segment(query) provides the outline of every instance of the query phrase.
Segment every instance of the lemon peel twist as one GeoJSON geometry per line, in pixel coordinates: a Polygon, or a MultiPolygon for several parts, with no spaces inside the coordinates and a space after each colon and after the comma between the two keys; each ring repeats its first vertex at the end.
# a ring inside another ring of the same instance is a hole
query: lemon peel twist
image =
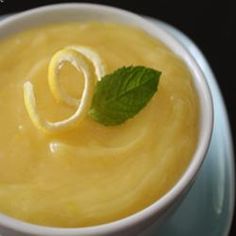
{"type": "Polygon", "coordinates": [[[73,47],[75,46],[65,48],[55,53],[51,60],[49,64],[48,76],[49,84],[51,90],[56,99],[64,102],[70,105],[77,106],[76,112],[69,117],[61,121],[51,122],[46,120],[42,118],[38,112],[36,100],[33,85],[30,81],[25,82],[23,86],[24,96],[24,100],[25,106],[29,116],[33,123],[36,127],[44,132],[48,133],[52,133],[57,132],[66,131],[77,126],[84,118],[87,114],[90,107],[94,91],[96,80],[100,80],[101,76],[104,72],[101,64],[101,60],[97,54],[90,49],[83,47],[73,47]],[[63,66],[65,62],[69,62],[78,70],[82,72],[83,76],[85,82],[83,92],[80,100],[75,99],[66,94],[60,87],[58,77],[59,70],[63,66]]]}
{"type": "MultiPolygon", "coordinates": [[[[57,101],[62,102],[70,106],[78,107],[79,103],[80,103],[80,99],[78,99],[74,98],[67,94],[65,90],[60,86],[58,73],[59,69],[60,69],[56,63],[50,63],[49,70],[48,83],[49,81],[49,87],[52,93],[57,101]]],[[[105,70],[101,59],[98,54],[91,49],[92,48],[81,46],[76,46],[72,45],[65,48],[66,50],[70,50],[71,49],[76,51],[79,53],[83,54],[87,59],[91,61],[95,69],[95,73],[98,81],[102,79],[100,78],[105,75],[105,70]]]]}

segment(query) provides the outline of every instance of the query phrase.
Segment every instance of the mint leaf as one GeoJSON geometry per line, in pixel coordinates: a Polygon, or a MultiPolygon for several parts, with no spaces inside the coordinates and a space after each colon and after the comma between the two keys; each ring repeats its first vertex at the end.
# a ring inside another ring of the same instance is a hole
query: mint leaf
{"type": "Polygon", "coordinates": [[[149,101],[153,96],[157,90],[158,85],[161,72],[157,71],[153,69],[142,66],[130,66],[128,67],[123,67],[117,70],[110,74],[104,76],[101,81],[97,82],[93,98],[91,107],[89,111],[90,117],[99,122],[105,125],[117,125],[122,123],[128,119],[134,116],[143,108],[144,108],[149,101]]]}

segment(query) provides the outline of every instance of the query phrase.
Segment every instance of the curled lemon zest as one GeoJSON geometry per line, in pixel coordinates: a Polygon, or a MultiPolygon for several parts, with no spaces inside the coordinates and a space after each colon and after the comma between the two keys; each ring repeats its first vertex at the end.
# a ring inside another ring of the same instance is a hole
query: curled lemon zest
{"type": "MultiPolygon", "coordinates": [[[[60,68],[57,63],[54,63],[53,60],[50,64],[49,69],[49,75],[48,77],[49,87],[52,93],[53,94],[57,101],[62,102],[68,105],[77,107],[80,102],[80,99],[77,99],[72,97],[66,93],[66,92],[60,84],[59,75],[58,70],[59,72],[60,68]]],[[[105,72],[103,64],[98,54],[88,47],[80,46],[69,46],[64,49],[71,49],[76,51],[84,55],[87,59],[91,61],[95,69],[95,73],[98,81],[101,80],[101,77],[104,76],[105,72]]]]}
{"type": "Polygon", "coordinates": [[[35,126],[39,129],[47,133],[58,132],[68,130],[78,125],[84,118],[87,114],[90,107],[94,91],[96,80],[97,74],[94,70],[93,66],[88,57],[79,51],[72,48],[64,48],[56,53],[52,58],[49,65],[49,70],[48,75],[50,81],[50,76],[54,75],[58,73],[60,68],[67,62],[71,63],[76,69],[81,71],[85,80],[84,87],[81,99],[77,104],[77,110],[69,117],[61,121],[51,122],[46,120],[42,118],[38,112],[36,100],[33,86],[30,81],[25,82],[23,87],[24,93],[24,101],[26,109],[30,118],[35,126]]]}

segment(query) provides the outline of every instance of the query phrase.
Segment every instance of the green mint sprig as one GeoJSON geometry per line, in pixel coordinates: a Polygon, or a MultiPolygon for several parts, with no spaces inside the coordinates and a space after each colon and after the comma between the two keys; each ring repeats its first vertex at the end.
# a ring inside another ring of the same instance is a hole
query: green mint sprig
{"type": "Polygon", "coordinates": [[[153,96],[157,90],[161,72],[153,69],[142,66],[131,66],[120,68],[110,74],[106,75],[97,83],[94,94],[91,107],[89,111],[89,116],[96,121],[104,125],[109,126],[118,125],[135,116],[138,112],[144,108],[153,96]]]}

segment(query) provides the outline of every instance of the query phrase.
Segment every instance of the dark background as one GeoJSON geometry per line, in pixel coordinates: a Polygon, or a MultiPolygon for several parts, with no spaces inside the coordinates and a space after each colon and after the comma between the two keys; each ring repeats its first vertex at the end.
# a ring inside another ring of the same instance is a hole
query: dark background
{"type": "MultiPolygon", "coordinates": [[[[118,0],[94,0],[89,2],[106,4],[122,8],[144,15],[154,17],[171,24],[179,29],[189,36],[199,47],[203,52],[208,60],[215,74],[220,87],[223,94],[229,115],[233,136],[236,132],[236,109],[234,109],[236,105],[236,87],[235,83],[236,77],[236,19],[236,13],[233,1],[201,0],[157,0],[153,1],[147,0],[128,0],[124,1],[118,0]]],[[[20,0],[0,0],[0,15],[17,12],[38,6],[54,3],[65,2],[71,2],[69,1],[35,0],[28,1],[20,0]]],[[[234,220],[230,235],[236,235],[236,221],[234,220]]],[[[73,1],[77,2],[81,1],[73,1]]]]}

